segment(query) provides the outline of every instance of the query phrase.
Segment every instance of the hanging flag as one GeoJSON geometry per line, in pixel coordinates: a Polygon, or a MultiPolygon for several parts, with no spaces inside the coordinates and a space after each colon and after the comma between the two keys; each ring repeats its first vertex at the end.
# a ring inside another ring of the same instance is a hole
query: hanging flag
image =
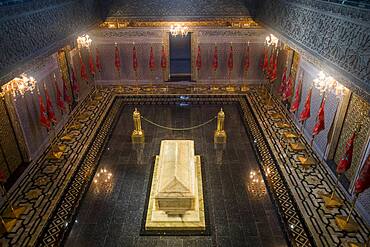
{"type": "Polygon", "coordinates": [[[96,67],[99,72],[102,72],[102,67],[100,59],[100,54],[98,48],[94,49],[96,50],[96,67]]]}
{"type": "Polygon", "coordinates": [[[261,70],[262,72],[263,70],[263,64],[264,58],[264,54],[262,54],[259,60],[259,67],[261,70]]]}
{"type": "Polygon", "coordinates": [[[64,79],[65,78],[62,78],[63,80],[63,100],[69,104],[73,101],[72,100],[68,93],[67,84],[65,80],[64,79]]]}
{"type": "Polygon", "coordinates": [[[149,64],[149,68],[152,72],[155,68],[155,63],[153,49],[151,46],[150,53],[149,64]]]}
{"type": "Polygon", "coordinates": [[[361,171],[360,175],[355,184],[355,194],[360,193],[364,191],[370,187],[370,155],[369,155],[361,171]]]}
{"type": "Polygon", "coordinates": [[[54,124],[58,121],[56,121],[56,117],[54,112],[51,100],[45,85],[44,83],[44,89],[46,100],[46,110],[49,122],[52,124],[54,124]]]}
{"type": "Polygon", "coordinates": [[[297,111],[299,107],[300,103],[301,94],[302,86],[302,82],[303,78],[301,77],[298,82],[295,93],[294,100],[291,106],[290,111],[291,112],[293,113],[297,111]]]}
{"type": "Polygon", "coordinates": [[[87,77],[86,67],[82,59],[81,55],[79,56],[80,62],[80,74],[82,79],[86,81],[88,81],[88,75],[87,77]]]}
{"type": "Polygon", "coordinates": [[[71,68],[71,75],[72,85],[73,95],[76,96],[78,95],[79,91],[79,87],[78,82],[76,78],[75,72],[73,68],[71,68]]]}
{"type": "Polygon", "coordinates": [[[167,68],[167,58],[164,46],[162,44],[162,48],[161,63],[161,67],[163,70],[167,68]]]}
{"type": "Polygon", "coordinates": [[[233,67],[233,50],[232,45],[230,45],[230,49],[228,59],[228,67],[229,71],[232,71],[233,67]]]}
{"type": "Polygon", "coordinates": [[[62,114],[64,113],[65,108],[64,101],[62,99],[62,95],[60,90],[58,84],[55,74],[54,75],[54,82],[56,90],[56,102],[58,107],[62,114]]]}
{"type": "Polygon", "coordinates": [[[244,71],[247,72],[250,66],[250,54],[249,41],[246,49],[246,52],[244,60],[244,71]]]}
{"type": "Polygon", "coordinates": [[[278,55],[278,51],[277,49],[274,56],[273,65],[272,72],[270,78],[270,82],[273,83],[277,78],[277,69],[278,55]]]}
{"type": "Polygon", "coordinates": [[[347,141],[344,155],[337,166],[336,170],[338,174],[342,174],[343,173],[349,169],[351,165],[353,153],[354,143],[356,132],[353,132],[353,133],[349,140],[347,141]]]}
{"type": "Polygon", "coordinates": [[[198,50],[196,60],[196,67],[198,71],[198,73],[201,68],[202,64],[201,57],[201,52],[199,44],[198,46],[198,50]]]}
{"type": "Polygon", "coordinates": [[[50,122],[47,115],[43,101],[42,97],[39,93],[38,98],[39,96],[39,104],[40,114],[39,118],[40,124],[48,130],[50,129],[50,122]]]}
{"type": "Polygon", "coordinates": [[[117,72],[120,73],[121,66],[120,53],[117,43],[115,43],[115,56],[114,65],[117,72]]]}
{"type": "Polygon", "coordinates": [[[215,72],[218,68],[218,57],[217,46],[216,47],[215,45],[214,50],[213,58],[212,67],[215,72]]]}
{"type": "Polygon", "coordinates": [[[310,108],[312,92],[312,86],[309,90],[308,94],[305,101],[304,108],[300,115],[300,119],[299,120],[303,122],[303,121],[307,120],[310,116],[310,108]]]}
{"type": "Polygon", "coordinates": [[[268,68],[268,53],[267,55],[268,51],[266,45],[264,47],[264,54],[263,65],[262,70],[265,72],[267,72],[268,68]]]}
{"type": "Polygon", "coordinates": [[[89,52],[89,69],[90,73],[94,78],[95,74],[95,68],[92,55],[90,51],[89,52]]]}
{"type": "Polygon", "coordinates": [[[280,84],[278,91],[281,95],[285,90],[286,84],[287,70],[287,66],[285,66],[283,70],[282,78],[280,84]]]}
{"type": "Polygon", "coordinates": [[[314,127],[312,136],[316,136],[318,134],[323,130],[325,129],[325,96],[324,94],[319,110],[316,123],[314,127]]]}
{"type": "Polygon", "coordinates": [[[133,50],[133,58],[132,62],[134,71],[137,71],[138,65],[136,50],[136,48],[134,45],[133,50]]]}
{"type": "Polygon", "coordinates": [[[271,79],[272,77],[273,67],[275,59],[275,50],[276,49],[272,48],[269,59],[268,65],[267,74],[266,76],[271,79]]]}
{"type": "Polygon", "coordinates": [[[283,101],[287,101],[292,95],[293,87],[293,83],[292,78],[290,75],[289,78],[285,86],[285,89],[282,95],[282,99],[283,101]]]}

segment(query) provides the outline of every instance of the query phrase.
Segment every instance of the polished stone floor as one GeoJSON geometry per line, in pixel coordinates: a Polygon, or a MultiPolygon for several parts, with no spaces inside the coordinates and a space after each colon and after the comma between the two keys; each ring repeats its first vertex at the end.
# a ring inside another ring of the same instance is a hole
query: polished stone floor
{"type": "MultiPolygon", "coordinates": [[[[274,209],[263,183],[250,178],[250,172],[258,172],[258,165],[249,140],[240,117],[238,105],[222,105],[226,115],[226,130],[228,134],[228,141],[224,150],[215,149],[213,143],[213,132],[216,126],[215,121],[204,127],[195,130],[180,132],[175,132],[158,128],[145,122],[143,124],[146,136],[145,148],[133,147],[130,141],[130,135],[133,128],[132,117],[133,106],[124,106],[115,128],[106,146],[100,161],[98,170],[105,169],[113,175],[106,183],[101,177],[94,176],[98,181],[92,183],[82,202],[71,230],[65,241],[65,246],[220,246],[283,246],[287,245],[274,209]],[[195,143],[195,153],[201,156],[205,179],[204,183],[205,197],[210,223],[210,236],[140,236],[140,232],[152,163],[154,155],[159,154],[160,143],[161,139],[193,139],[195,143]]],[[[221,107],[216,105],[144,105],[139,107],[143,116],[157,123],[174,127],[188,127],[204,122],[216,115],[221,107]]]]}

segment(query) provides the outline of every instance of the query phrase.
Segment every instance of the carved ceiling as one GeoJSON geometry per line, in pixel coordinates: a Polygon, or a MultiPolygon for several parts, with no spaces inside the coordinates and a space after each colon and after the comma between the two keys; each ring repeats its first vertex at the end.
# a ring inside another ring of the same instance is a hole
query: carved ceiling
{"type": "Polygon", "coordinates": [[[116,0],[110,5],[107,17],[108,19],[112,18],[135,19],[142,19],[179,20],[198,19],[224,17],[244,17],[251,15],[245,0],[219,0],[215,1],[205,0],[186,0],[188,1],[180,0],[116,0]]]}

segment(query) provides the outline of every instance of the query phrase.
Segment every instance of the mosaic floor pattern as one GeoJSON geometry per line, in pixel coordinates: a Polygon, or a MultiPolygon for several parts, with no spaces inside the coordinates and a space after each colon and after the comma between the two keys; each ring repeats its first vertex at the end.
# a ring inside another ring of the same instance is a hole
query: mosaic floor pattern
{"type": "MultiPolygon", "coordinates": [[[[276,125],[277,121],[271,114],[281,114],[280,120],[289,123],[293,132],[298,132],[278,102],[274,102],[273,111],[265,106],[259,90],[253,89],[240,95],[235,92],[212,91],[200,88],[196,90],[183,89],[184,93],[198,93],[189,97],[132,95],[130,90],[125,93],[120,89],[105,88],[100,91],[101,97],[89,97],[74,113],[53,144],[65,144],[67,148],[61,159],[50,159],[50,149],[46,150],[42,156],[28,169],[17,185],[12,189],[9,199],[0,209],[2,213],[8,209],[9,205],[26,207],[26,211],[17,219],[15,227],[0,239],[3,246],[56,246],[68,235],[66,247],[77,241],[82,231],[74,231],[79,221],[79,212],[90,212],[88,219],[96,222],[92,224],[85,224],[90,239],[99,229],[94,225],[107,220],[106,208],[115,208],[119,205],[135,213],[128,214],[113,210],[121,221],[136,222],[142,218],[141,197],[146,188],[149,175],[148,163],[142,160],[157,153],[155,141],[164,134],[154,129],[148,133],[148,137],[152,142],[150,147],[133,149],[123,134],[114,140],[115,132],[127,133],[130,122],[126,120],[124,128],[114,129],[113,126],[123,121],[121,109],[128,111],[131,106],[121,107],[126,105],[141,104],[148,109],[157,107],[146,105],[174,105],[180,102],[189,102],[195,105],[228,105],[233,115],[241,114],[241,119],[229,119],[232,124],[242,121],[246,127],[236,133],[232,138],[245,137],[234,147],[218,152],[208,147],[209,143],[200,144],[196,149],[214,156],[206,159],[205,166],[208,170],[206,194],[211,200],[208,207],[212,227],[210,236],[202,240],[194,236],[180,242],[185,246],[203,245],[219,243],[230,243],[236,246],[246,246],[246,244],[266,246],[275,240],[285,245],[281,235],[285,232],[293,246],[340,246],[349,241],[364,242],[369,234],[369,229],[358,214],[354,213],[354,218],[360,225],[360,232],[346,234],[338,230],[334,222],[335,215],[348,214],[348,203],[342,209],[326,210],[318,194],[320,190],[330,192],[335,186],[325,166],[319,160],[305,140],[301,138],[306,153],[314,158],[317,165],[309,169],[303,169],[299,164],[298,155],[303,153],[293,151],[283,135],[283,130],[276,125]],[[94,207],[84,204],[89,198],[93,186],[89,187],[98,166],[104,166],[104,161],[112,163],[113,179],[118,178],[123,185],[117,193],[110,193],[114,198],[111,205],[104,205],[103,199],[97,201],[94,207]],[[233,179],[240,177],[240,171],[245,170],[258,168],[266,183],[268,192],[278,212],[278,218],[269,223],[275,212],[268,197],[260,198],[258,203],[243,203],[242,207],[250,207],[243,213],[236,215],[240,200],[250,200],[248,186],[233,179]],[[117,158],[112,150],[118,145],[123,152],[123,156],[117,158]],[[237,168],[227,168],[221,165],[222,157],[237,168]],[[257,154],[252,160],[242,156],[245,151],[257,154]],[[250,167],[244,167],[236,161],[240,158],[247,160],[250,167]],[[228,219],[228,225],[223,227],[217,218],[228,219]],[[228,198],[224,191],[234,191],[235,198],[228,198]],[[251,224],[244,225],[251,218],[251,211],[256,215],[251,224]],[[275,226],[282,221],[282,231],[268,226],[275,226]],[[138,162],[145,170],[136,170],[138,162]],[[224,198],[223,203],[218,206],[219,200],[214,199],[224,198]],[[210,169],[215,164],[219,164],[218,169],[210,169]],[[243,238],[230,236],[234,233],[243,238]],[[111,150],[101,149],[106,145],[111,150]],[[218,216],[217,207],[222,208],[218,216]],[[80,129],[75,129],[76,124],[80,125],[80,129]],[[130,204],[125,202],[128,196],[130,204]],[[239,105],[237,111],[234,104],[239,105]],[[222,193],[215,197],[214,193],[222,193]],[[259,218],[265,219],[258,223],[259,218]],[[123,169],[121,164],[127,164],[123,169]]],[[[191,121],[200,122],[206,114],[199,116],[191,113],[190,122],[184,121],[186,113],[177,113],[173,110],[174,119],[166,119],[170,125],[191,125],[191,121]]],[[[105,232],[136,231],[137,224],[129,224],[125,228],[117,226],[113,219],[110,223],[118,227],[109,229],[105,222],[105,232]]],[[[176,238],[152,237],[162,245],[175,246],[176,238]]],[[[136,244],[148,245],[148,240],[138,240],[133,236],[129,241],[136,244]]],[[[162,120],[152,110],[147,110],[157,122],[162,120]]],[[[212,135],[213,128],[206,129],[208,135],[212,135]]],[[[198,138],[207,133],[199,133],[198,138]]]]}
{"type": "Polygon", "coordinates": [[[130,139],[130,135],[133,128],[131,117],[134,108],[133,104],[124,106],[117,124],[105,149],[97,170],[106,169],[112,173],[112,180],[107,184],[93,183],[82,203],[71,231],[64,246],[244,246],[248,243],[254,246],[286,246],[284,237],[274,209],[262,180],[258,184],[254,184],[250,175],[251,171],[258,172],[258,164],[248,137],[243,127],[243,123],[239,113],[237,101],[225,103],[221,101],[213,102],[206,98],[195,100],[188,105],[187,101],[181,102],[177,96],[172,102],[165,98],[152,98],[142,99],[143,103],[148,105],[137,105],[142,115],[156,122],[175,127],[189,127],[205,121],[217,114],[221,106],[227,114],[227,128],[234,131],[227,132],[229,140],[224,150],[214,149],[213,138],[216,122],[202,128],[189,131],[176,132],[160,129],[143,121],[143,128],[146,134],[146,142],[144,147],[133,148],[130,139]],[[206,209],[210,219],[210,236],[140,236],[140,231],[145,213],[145,203],[154,156],[159,153],[160,141],[164,139],[194,139],[196,154],[201,155],[203,170],[206,209]]]}

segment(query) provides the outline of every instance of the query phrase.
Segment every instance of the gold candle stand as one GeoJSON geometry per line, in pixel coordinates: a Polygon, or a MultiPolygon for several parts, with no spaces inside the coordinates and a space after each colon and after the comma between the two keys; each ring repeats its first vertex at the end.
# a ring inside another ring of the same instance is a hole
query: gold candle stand
{"type": "Polygon", "coordinates": [[[217,128],[214,134],[214,143],[217,144],[221,144],[226,143],[227,136],[225,131],[224,129],[224,125],[225,115],[222,109],[223,108],[221,108],[218,114],[217,119],[217,128]]]}
{"type": "Polygon", "coordinates": [[[141,123],[141,116],[139,111],[138,111],[136,107],[135,110],[133,113],[134,129],[131,136],[132,143],[144,143],[145,141],[144,131],[142,130],[141,123]]]}

